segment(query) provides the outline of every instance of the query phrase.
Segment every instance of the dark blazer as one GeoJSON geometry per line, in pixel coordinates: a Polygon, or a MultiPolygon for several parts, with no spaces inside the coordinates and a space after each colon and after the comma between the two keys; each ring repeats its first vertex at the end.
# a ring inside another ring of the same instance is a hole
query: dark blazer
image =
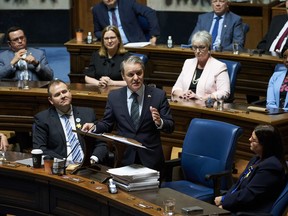
{"type": "MultiPolygon", "coordinates": [[[[226,209],[232,212],[244,211],[245,212],[257,212],[268,213],[271,211],[273,204],[282,191],[286,181],[284,169],[281,163],[276,157],[272,156],[262,161],[256,165],[253,170],[248,177],[243,180],[237,190],[233,194],[232,192],[237,184],[240,180],[244,172],[243,172],[238,181],[227,193],[224,200],[222,204],[224,209],[226,209]]],[[[250,160],[247,166],[248,167],[255,163],[255,161],[259,159],[259,157],[255,157],[250,160]]]]}
{"type": "Polygon", "coordinates": [[[288,17],[287,14],[283,14],[285,15],[281,15],[275,16],[273,17],[268,30],[266,34],[262,40],[258,43],[257,48],[268,52],[273,42],[278,35],[281,30],[287,21],[288,17]]]}
{"type": "Polygon", "coordinates": [[[114,55],[110,60],[106,57],[99,56],[99,52],[97,51],[93,52],[88,69],[84,70],[85,75],[89,76],[90,77],[95,78],[98,80],[103,76],[107,76],[111,78],[113,80],[123,80],[121,73],[120,66],[120,65],[124,59],[128,58],[131,54],[128,52],[124,54],[118,55],[119,54],[114,55]]]}
{"type": "Polygon", "coordinates": [[[97,122],[96,127],[96,133],[111,132],[113,129],[114,124],[119,135],[129,138],[132,138],[138,141],[151,150],[127,146],[126,150],[123,157],[123,165],[129,165],[135,163],[136,152],[138,152],[139,157],[143,165],[152,169],[161,170],[164,160],[163,150],[160,138],[160,131],[172,133],[174,129],[174,121],[171,116],[169,103],[168,103],[165,92],[157,88],[146,86],[145,88],[143,106],[138,129],[135,129],[133,122],[129,114],[127,104],[127,86],[111,92],[108,97],[103,120],[97,122]],[[158,130],[152,118],[150,110],[150,106],[152,106],[158,110],[163,121],[163,126],[162,130],[158,130]]]}
{"type": "MultiPolygon", "coordinates": [[[[138,21],[137,16],[141,15],[146,18],[149,24],[149,36],[160,36],[160,28],[158,23],[158,19],[155,11],[147,6],[142,5],[138,3],[134,0],[117,0],[118,6],[119,14],[123,28],[129,42],[142,42],[147,40],[141,27],[138,21]]],[[[101,3],[95,5],[92,10],[93,15],[94,29],[95,36],[101,39],[102,31],[106,26],[110,25],[109,21],[108,8],[103,2],[99,2],[101,3]]]]}
{"type": "MultiPolygon", "coordinates": [[[[223,23],[223,26],[221,34],[221,45],[224,51],[225,50],[232,50],[233,48],[232,46],[233,42],[237,42],[239,44],[239,48],[242,49],[244,48],[245,35],[244,34],[243,28],[242,21],[241,17],[232,12],[228,11],[225,16],[223,23]]],[[[196,26],[193,31],[188,41],[188,44],[191,44],[192,37],[196,32],[205,30],[209,32],[213,21],[214,13],[215,12],[207,12],[209,13],[205,13],[198,16],[198,20],[196,26]]]]}
{"type": "MultiPolygon", "coordinates": [[[[48,64],[45,53],[43,50],[32,48],[27,48],[27,53],[32,53],[32,54],[39,62],[40,66],[40,70],[36,72],[36,68],[33,64],[28,64],[28,69],[32,74],[32,80],[49,81],[53,79],[53,71],[48,64]]],[[[12,50],[8,50],[1,52],[0,59],[0,79],[10,79],[19,80],[19,75],[21,71],[19,70],[17,66],[13,68],[10,63],[12,59],[13,59],[15,54],[12,50]]]]}
{"type": "MultiPolygon", "coordinates": [[[[57,158],[67,158],[67,148],[65,134],[62,125],[55,107],[48,108],[50,109],[42,111],[35,115],[35,121],[33,133],[33,148],[38,148],[42,149],[45,155],[50,155],[57,158]]],[[[96,122],[96,117],[93,109],[89,108],[72,106],[75,121],[76,128],[81,128],[85,122],[96,122]]],[[[106,143],[95,140],[95,146],[92,154],[98,157],[101,163],[107,155],[108,151],[106,143]]],[[[82,148],[84,151],[85,147],[84,141],[81,136],[78,136],[82,148]]]]}

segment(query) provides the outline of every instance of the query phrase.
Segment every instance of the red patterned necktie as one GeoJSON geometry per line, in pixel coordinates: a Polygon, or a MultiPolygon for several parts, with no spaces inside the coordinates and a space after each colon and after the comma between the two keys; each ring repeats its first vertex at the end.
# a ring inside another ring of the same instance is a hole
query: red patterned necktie
{"type": "Polygon", "coordinates": [[[282,44],[285,38],[286,36],[287,38],[288,32],[288,27],[286,30],[282,35],[278,41],[276,45],[274,50],[277,51],[275,50],[280,50],[282,44]]]}

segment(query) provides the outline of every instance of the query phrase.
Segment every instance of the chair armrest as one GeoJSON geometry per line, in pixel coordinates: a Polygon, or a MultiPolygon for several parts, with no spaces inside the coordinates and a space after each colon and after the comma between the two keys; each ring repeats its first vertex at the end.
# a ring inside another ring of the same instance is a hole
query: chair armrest
{"type": "Polygon", "coordinates": [[[164,174],[165,172],[165,181],[170,182],[168,181],[172,181],[173,169],[174,167],[182,165],[181,164],[181,159],[179,158],[175,159],[165,161],[164,170],[165,168],[164,174]]]}
{"type": "Polygon", "coordinates": [[[214,192],[214,197],[216,197],[222,194],[220,193],[221,187],[221,179],[224,177],[231,177],[231,182],[229,183],[232,183],[232,170],[226,170],[218,173],[208,174],[205,176],[205,178],[207,181],[212,179],[213,180],[214,192]]]}

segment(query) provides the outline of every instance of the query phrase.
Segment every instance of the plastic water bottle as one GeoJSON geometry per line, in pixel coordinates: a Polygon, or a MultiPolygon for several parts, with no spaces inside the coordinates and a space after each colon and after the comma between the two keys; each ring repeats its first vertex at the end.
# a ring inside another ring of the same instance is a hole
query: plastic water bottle
{"type": "Polygon", "coordinates": [[[168,48],[172,48],[173,47],[173,43],[172,36],[168,36],[167,45],[168,48]]]}
{"type": "Polygon", "coordinates": [[[88,44],[91,44],[92,42],[92,36],[91,32],[88,32],[87,41],[88,44]]]}

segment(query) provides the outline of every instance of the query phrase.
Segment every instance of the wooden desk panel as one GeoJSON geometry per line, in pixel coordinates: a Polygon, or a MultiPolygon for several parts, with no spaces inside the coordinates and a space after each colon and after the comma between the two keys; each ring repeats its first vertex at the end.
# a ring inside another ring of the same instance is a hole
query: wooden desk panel
{"type": "MultiPolygon", "coordinates": [[[[1,178],[0,179],[0,214],[30,215],[53,215],[74,216],[85,215],[114,216],[144,215],[163,216],[162,201],[171,194],[176,194],[176,210],[179,214],[181,209],[186,204],[199,206],[203,208],[203,213],[208,215],[215,212],[224,215],[231,215],[228,211],[219,208],[215,206],[174,191],[170,189],[160,189],[141,191],[134,193],[125,192],[119,189],[117,194],[109,194],[107,185],[97,182],[85,177],[67,174],[66,176],[50,175],[45,173],[43,168],[35,169],[24,165],[14,168],[4,165],[0,165],[1,178]],[[77,178],[82,182],[72,182],[63,177],[77,178]],[[136,205],[141,203],[152,208],[141,208],[136,205]]],[[[23,159],[23,155],[16,152],[6,152],[8,162],[11,158],[16,159],[23,159]]],[[[26,154],[24,158],[28,158],[31,156],[26,154]]]]}
{"type": "Polygon", "coordinates": [[[250,30],[246,36],[246,41],[245,46],[246,48],[255,49],[260,40],[262,39],[268,30],[270,24],[272,11],[271,8],[276,5],[280,3],[279,2],[278,0],[267,1],[249,0],[251,1],[243,2],[231,2],[229,6],[229,9],[233,12],[242,17],[243,21],[243,22],[247,23],[250,27],[250,30]]]}
{"type": "MultiPolygon", "coordinates": [[[[242,66],[240,73],[238,74],[235,92],[238,93],[261,96],[266,96],[266,92],[269,80],[274,71],[275,64],[282,63],[282,59],[268,55],[261,55],[255,54],[251,56],[247,53],[240,53],[240,55],[234,55],[230,52],[212,52],[213,56],[218,59],[226,59],[240,62],[242,66]]],[[[145,72],[145,79],[147,83],[154,83],[160,86],[173,86],[181,71],[185,60],[188,58],[193,58],[195,53],[190,49],[184,49],[177,46],[169,50],[165,45],[158,45],[156,46],[149,46],[141,48],[129,48],[128,50],[132,52],[144,54],[148,56],[148,61],[145,72]]],[[[89,64],[91,56],[93,51],[97,50],[100,46],[99,42],[93,44],[77,43],[74,39],[65,43],[65,45],[70,54],[71,66],[71,71],[70,78],[71,82],[84,82],[83,75],[84,77],[83,71],[89,64]]]]}
{"type": "MultiPolygon", "coordinates": [[[[161,137],[163,145],[182,147],[182,144],[191,119],[196,117],[201,118],[215,119],[234,124],[242,127],[245,133],[239,139],[236,151],[236,157],[243,159],[250,159],[253,155],[249,148],[249,142],[248,140],[254,127],[259,124],[271,124],[279,128],[285,142],[286,150],[288,150],[288,134],[285,132],[288,131],[288,113],[276,115],[269,115],[253,112],[246,113],[246,109],[247,105],[235,105],[236,109],[236,112],[218,111],[212,108],[206,108],[202,102],[196,103],[192,101],[180,102],[182,101],[174,102],[170,101],[170,104],[173,117],[175,121],[175,131],[171,134],[167,134],[163,133],[161,137]]],[[[2,102],[0,106],[0,129],[5,130],[9,129],[13,130],[32,131],[33,116],[40,111],[48,108],[49,106],[46,89],[37,88],[33,88],[27,91],[20,90],[17,88],[0,88],[0,99],[2,102]],[[22,116],[24,112],[26,116],[22,116]]],[[[95,109],[98,118],[103,117],[107,96],[109,91],[119,87],[113,87],[106,89],[99,89],[94,86],[77,83],[74,83],[70,86],[73,97],[73,105],[91,107],[95,109]]],[[[228,105],[226,104],[226,109],[228,105]]]]}

